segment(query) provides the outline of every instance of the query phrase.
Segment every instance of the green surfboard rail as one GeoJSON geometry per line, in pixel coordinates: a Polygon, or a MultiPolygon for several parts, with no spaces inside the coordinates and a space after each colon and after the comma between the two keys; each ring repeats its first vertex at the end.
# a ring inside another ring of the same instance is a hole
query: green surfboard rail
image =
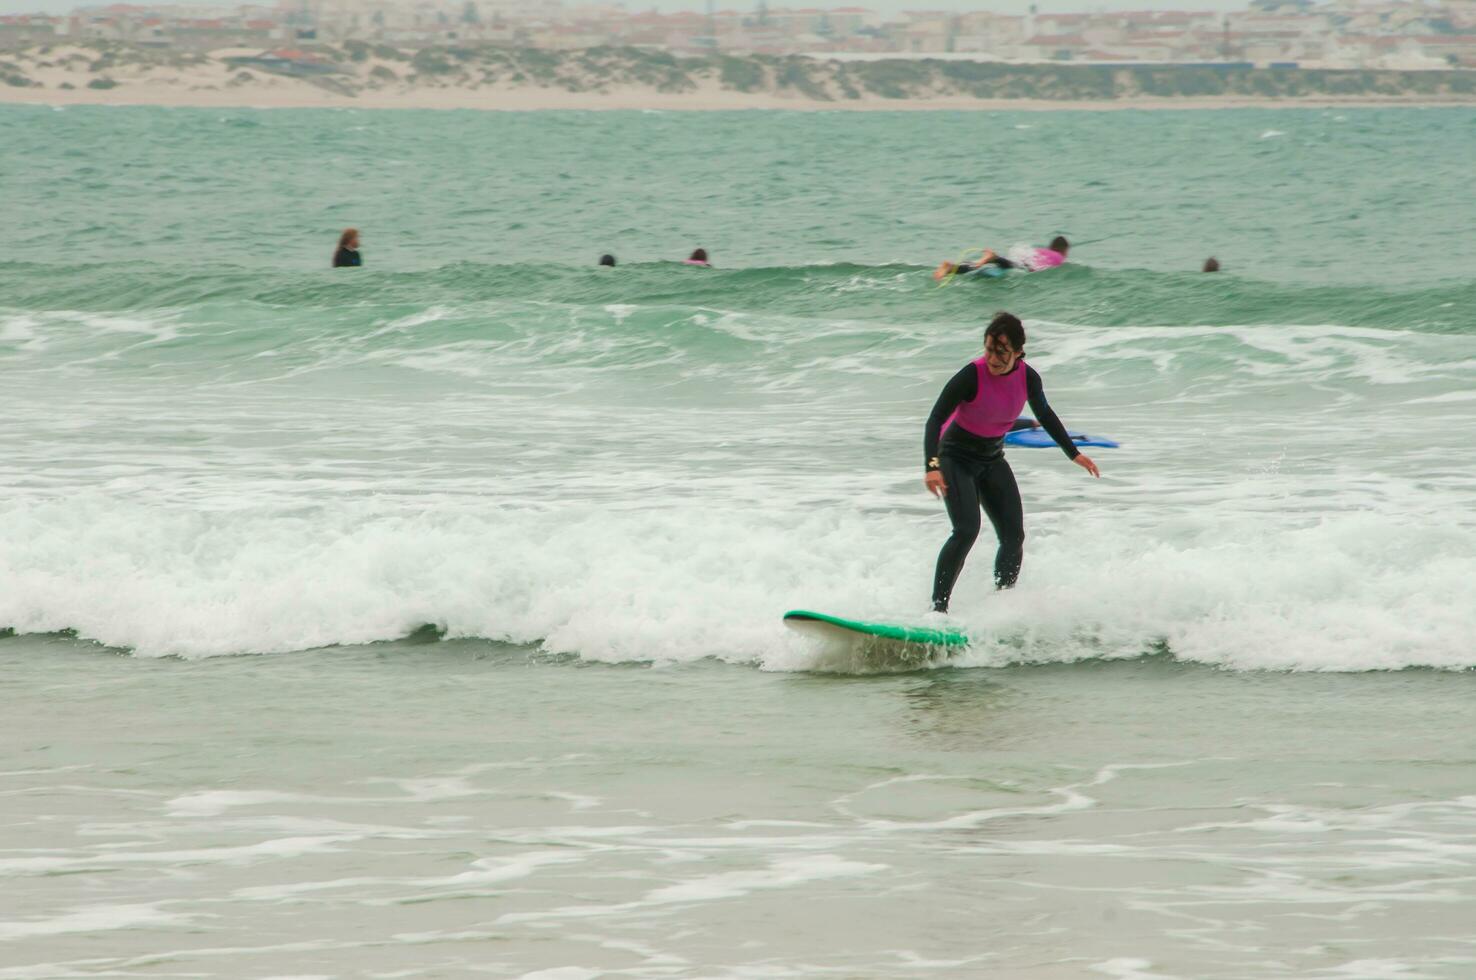
{"type": "Polygon", "coordinates": [[[788,623],[816,622],[833,626],[860,634],[908,643],[930,646],[947,647],[957,647],[968,646],[969,636],[961,629],[935,628],[852,620],[806,610],[792,610],[785,613],[783,618],[788,623]]]}

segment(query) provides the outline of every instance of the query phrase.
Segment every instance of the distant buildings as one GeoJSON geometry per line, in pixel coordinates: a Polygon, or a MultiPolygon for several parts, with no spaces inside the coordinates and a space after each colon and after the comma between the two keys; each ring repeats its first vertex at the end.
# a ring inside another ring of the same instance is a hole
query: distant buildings
{"type": "Polygon", "coordinates": [[[660,49],[675,53],[800,54],[848,58],[930,56],[1013,62],[1134,63],[1239,62],[1346,68],[1476,68],[1476,0],[1333,0],[1315,5],[1307,0],[1253,0],[1248,8],[1233,12],[1146,11],[1009,15],[987,12],[911,11],[889,19],[865,7],[773,9],[763,0],[751,11],[717,10],[713,14],[633,12],[620,4],[562,2],[558,0],[281,0],[273,6],[245,5],[233,9],[125,4],[81,8],[66,16],[23,15],[0,17],[0,49],[71,39],[110,40],[199,51],[226,48],[280,49],[354,40],[402,46],[489,44],[552,49],[578,49],[610,45],[660,49]]]}

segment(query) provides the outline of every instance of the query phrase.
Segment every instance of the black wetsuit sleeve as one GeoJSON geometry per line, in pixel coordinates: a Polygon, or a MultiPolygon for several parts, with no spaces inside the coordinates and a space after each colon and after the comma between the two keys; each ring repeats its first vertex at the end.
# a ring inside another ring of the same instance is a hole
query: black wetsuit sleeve
{"type": "Polygon", "coordinates": [[[1036,419],[1069,458],[1074,459],[1081,453],[1073,443],[1064,426],[1049,405],[1044,395],[1041,379],[1034,369],[1025,364],[1028,403],[1036,419]]]}
{"type": "Polygon", "coordinates": [[[925,467],[930,470],[936,468],[932,463],[938,454],[943,425],[960,405],[975,398],[978,393],[978,367],[972,362],[966,365],[946,383],[927,420],[925,430],[925,467]]]}

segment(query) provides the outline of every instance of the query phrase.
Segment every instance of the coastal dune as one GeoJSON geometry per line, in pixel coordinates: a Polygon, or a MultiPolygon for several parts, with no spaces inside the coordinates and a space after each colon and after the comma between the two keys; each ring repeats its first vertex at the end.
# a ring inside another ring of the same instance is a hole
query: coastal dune
{"type": "Polygon", "coordinates": [[[488,45],[408,48],[354,41],[272,53],[242,47],[190,52],[113,42],[40,45],[0,54],[0,101],[51,104],[139,104],[193,106],[534,109],[798,109],[1228,107],[1255,105],[1476,104],[1476,72],[1255,68],[1242,65],[1116,65],[1018,64],[927,59],[892,59],[858,62],[766,55],[681,57],[659,51],[611,47],[558,51],[488,45]]]}

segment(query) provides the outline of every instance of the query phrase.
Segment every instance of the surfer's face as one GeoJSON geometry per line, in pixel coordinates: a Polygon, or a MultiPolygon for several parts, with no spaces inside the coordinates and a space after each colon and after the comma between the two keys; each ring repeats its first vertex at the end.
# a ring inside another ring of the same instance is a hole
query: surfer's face
{"type": "Polygon", "coordinates": [[[986,338],[984,348],[987,366],[991,374],[1000,375],[1007,373],[1013,368],[1018,352],[1011,348],[1009,342],[1002,337],[992,336],[986,338]]]}

